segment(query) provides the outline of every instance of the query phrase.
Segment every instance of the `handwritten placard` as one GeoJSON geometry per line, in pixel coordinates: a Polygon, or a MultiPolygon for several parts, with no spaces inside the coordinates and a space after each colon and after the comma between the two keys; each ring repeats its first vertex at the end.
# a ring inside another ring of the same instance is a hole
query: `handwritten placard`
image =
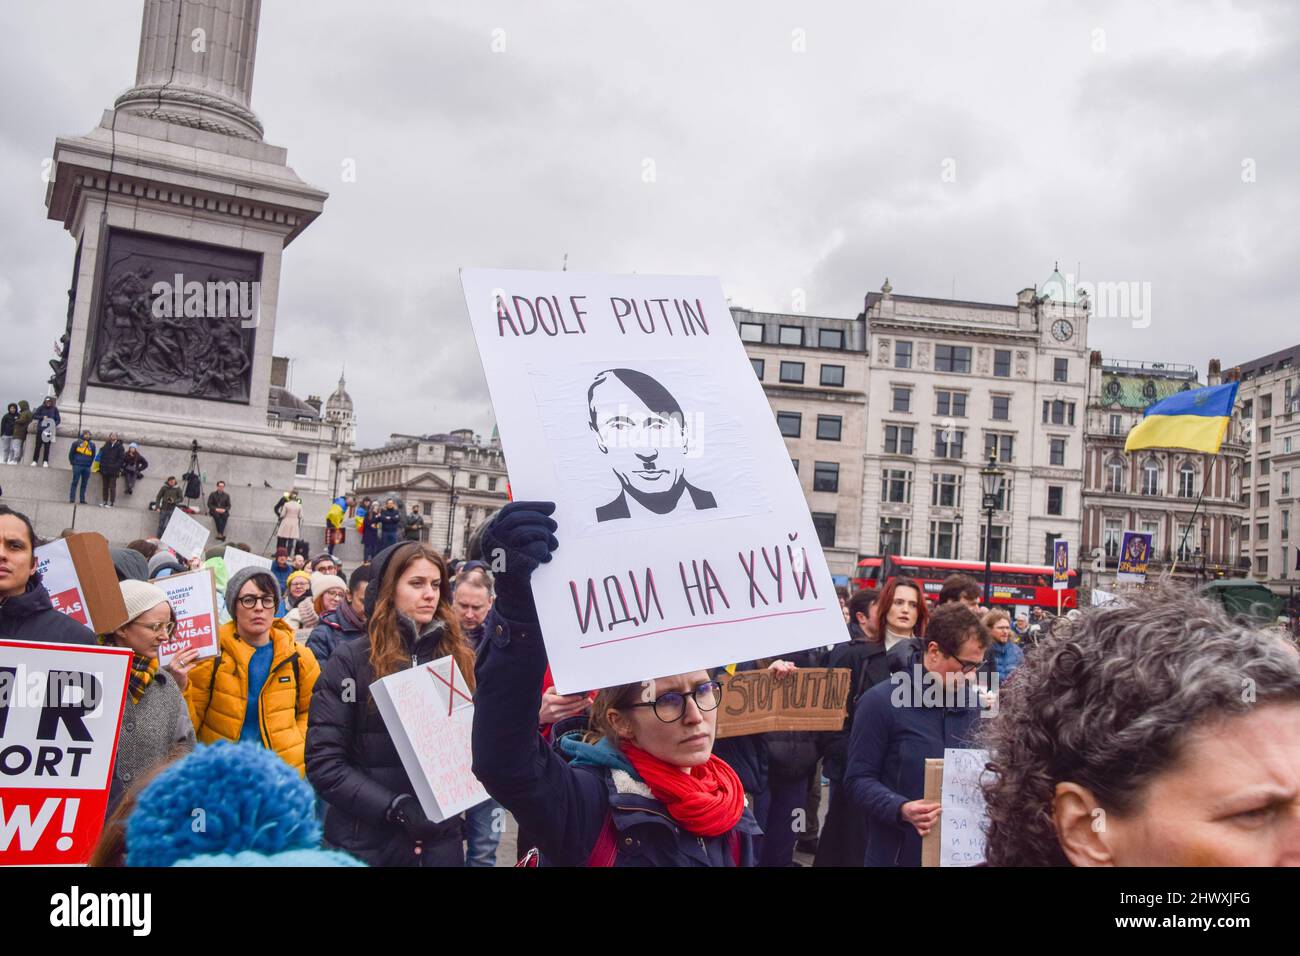
{"type": "Polygon", "coordinates": [[[843,729],[851,672],[848,668],[800,668],[780,679],[768,670],[744,671],[722,679],[724,694],[718,712],[717,737],[722,738],[773,731],[830,731],[843,729]]]}
{"type": "Polygon", "coordinates": [[[986,779],[988,758],[987,750],[946,748],[944,752],[941,797],[939,867],[959,867],[974,866],[984,862],[985,856],[987,814],[981,782],[986,779]]]}
{"type": "Polygon", "coordinates": [[[488,799],[488,795],[472,772],[471,734],[474,710],[471,692],[453,658],[449,656],[403,670],[372,684],[370,690],[427,817],[438,823],[488,799]]]}
{"type": "Polygon", "coordinates": [[[161,540],[184,560],[202,554],[211,531],[178,507],[172,511],[161,540]]]}
{"type": "Polygon", "coordinates": [[[230,546],[226,546],[223,555],[223,561],[226,567],[227,574],[232,576],[247,566],[269,571],[274,567],[271,559],[230,546]]]}

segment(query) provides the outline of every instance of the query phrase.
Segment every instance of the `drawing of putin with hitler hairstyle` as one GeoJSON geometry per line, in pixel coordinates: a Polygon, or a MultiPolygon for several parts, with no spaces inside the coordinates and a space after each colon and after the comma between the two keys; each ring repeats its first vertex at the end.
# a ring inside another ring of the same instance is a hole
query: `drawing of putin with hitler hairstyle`
{"type": "Polygon", "coordinates": [[[617,497],[595,510],[598,523],[631,517],[634,513],[662,515],[679,510],[704,510],[717,508],[713,494],[690,484],[684,477],[689,438],[684,414],[678,402],[662,384],[647,374],[624,367],[598,372],[588,390],[590,426],[601,454],[607,456],[608,464],[621,486],[617,497]]]}

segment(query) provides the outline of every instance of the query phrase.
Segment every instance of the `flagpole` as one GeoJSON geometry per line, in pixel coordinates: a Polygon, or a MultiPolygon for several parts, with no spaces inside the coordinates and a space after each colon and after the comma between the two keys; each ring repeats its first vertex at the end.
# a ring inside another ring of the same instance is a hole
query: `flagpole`
{"type": "Polygon", "coordinates": [[[1201,490],[1197,497],[1193,511],[1179,547],[1175,552],[1169,573],[1171,578],[1176,571],[1179,558],[1178,556],[1185,547],[1187,539],[1191,532],[1206,489],[1210,481],[1210,476],[1218,460],[1218,452],[1211,459],[1209,466],[1207,467],[1201,490]]]}

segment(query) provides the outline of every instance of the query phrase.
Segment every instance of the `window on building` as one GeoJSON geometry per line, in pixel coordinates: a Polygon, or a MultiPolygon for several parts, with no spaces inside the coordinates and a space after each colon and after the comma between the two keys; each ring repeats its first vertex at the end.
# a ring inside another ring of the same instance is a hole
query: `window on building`
{"type": "Polygon", "coordinates": [[[812,516],[813,522],[820,544],[826,548],[835,548],[836,528],[836,514],[813,512],[812,516]]]}
{"type": "Polygon", "coordinates": [[[1252,477],[1252,462],[1248,459],[1242,463],[1242,476],[1244,479],[1248,479],[1252,477]]]}
{"type": "Polygon", "coordinates": [[[815,461],[813,491],[838,492],[839,464],[835,462],[815,461]]]}
{"type": "Polygon", "coordinates": [[[1126,471],[1124,459],[1117,455],[1113,455],[1106,461],[1106,475],[1105,490],[1109,493],[1123,493],[1125,489],[1125,477],[1126,471]]]}
{"type": "Polygon", "coordinates": [[[1250,527],[1249,523],[1242,523],[1240,534],[1242,542],[1248,541],[1250,537],[1250,527]]]}
{"type": "Polygon", "coordinates": [[[936,390],[936,414],[945,417],[966,417],[966,393],[943,390],[936,390]]]}
{"type": "Polygon", "coordinates": [[[845,370],[844,366],[840,365],[824,365],[820,366],[820,383],[822,386],[837,387],[843,387],[845,370]]]}
{"type": "Polygon", "coordinates": [[[777,418],[778,424],[781,434],[786,437],[797,438],[801,436],[801,414],[790,412],[777,412],[777,418]]]}
{"type": "Polygon", "coordinates": [[[894,367],[898,368],[907,369],[912,368],[912,351],[913,343],[909,341],[896,341],[895,346],[894,367]]]}
{"type": "Polygon", "coordinates": [[[983,458],[987,459],[992,453],[1000,462],[1012,462],[1014,458],[1014,435],[986,433],[983,458]]]}
{"type": "Polygon", "coordinates": [[[893,386],[891,390],[892,396],[892,402],[891,411],[896,412],[910,413],[910,404],[912,389],[900,386],[893,386]]]}
{"type": "Polygon", "coordinates": [[[1292,452],[1292,436],[1285,436],[1283,439],[1283,454],[1289,454],[1292,452]]]}
{"type": "Polygon", "coordinates": [[[883,555],[901,555],[907,552],[908,531],[910,523],[908,519],[902,518],[891,518],[881,517],[879,527],[879,553],[883,555]]]}
{"type": "Polygon", "coordinates": [[[998,490],[994,497],[994,508],[998,511],[1009,512],[1011,509],[1011,504],[1013,500],[1013,478],[1003,476],[999,483],[998,490]]]}
{"type": "Polygon", "coordinates": [[[1047,489],[1047,514],[1055,516],[1063,515],[1064,486],[1049,485],[1047,489]]]}
{"type": "Polygon", "coordinates": [[[1053,466],[1064,466],[1066,453],[1066,439],[1062,438],[1050,438],[1049,464],[1053,466]]]}
{"type": "Polygon", "coordinates": [[[935,348],[935,371],[939,372],[962,373],[969,373],[971,369],[971,347],[939,344],[935,348]]]}
{"type": "Polygon", "coordinates": [[[912,426],[886,425],[884,431],[884,451],[889,454],[912,455],[914,442],[914,430],[912,426]]]}
{"type": "Polygon", "coordinates": [[[1196,537],[1195,530],[1186,524],[1178,524],[1176,528],[1177,542],[1177,559],[1181,562],[1191,561],[1196,552],[1196,537]]]}
{"type": "Polygon", "coordinates": [[[1158,496],[1160,492],[1160,464],[1155,458],[1149,458],[1142,464],[1142,486],[1141,493],[1145,496],[1158,496]]]}
{"type": "Polygon", "coordinates": [[[1253,418],[1253,399],[1247,399],[1243,401],[1241,413],[1241,417],[1244,419],[1249,419],[1253,418]]]}
{"type": "Polygon", "coordinates": [[[488,491],[496,491],[497,489],[498,477],[488,477],[488,491]]]}
{"type": "Polygon", "coordinates": [[[818,415],[816,437],[821,440],[836,441],[841,441],[842,418],[838,416],[824,416],[818,415]]]}
{"type": "Polygon", "coordinates": [[[1259,473],[1261,477],[1270,474],[1271,468],[1271,459],[1267,458],[1260,458],[1260,466],[1259,473]]]}
{"type": "Polygon", "coordinates": [[[993,373],[995,377],[1011,377],[1011,371],[1012,355],[1011,350],[996,349],[994,352],[994,362],[993,373]]]}
{"type": "Polygon", "coordinates": [[[987,539],[989,556],[987,560],[994,562],[1006,562],[1005,552],[1008,535],[1008,527],[999,525],[994,525],[989,528],[982,529],[979,536],[980,542],[978,561],[985,561],[986,539],[987,539]]]}
{"type": "Polygon", "coordinates": [[[1268,576],[1268,559],[1267,555],[1258,555],[1255,560],[1258,573],[1264,576],[1268,576]]]}
{"type": "Polygon", "coordinates": [[[759,323],[752,323],[742,322],[740,325],[740,337],[743,342],[754,343],[762,343],[764,340],[764,326],[759,323]]]}
{"type": "Polygon", "coordinates": [[[1291,494],[1291,472],[1288,470],[1280,473],[1280,478],[1281,486],[1280,490],[1282,495],[1286,496],[1291,494]]]}
{"type": "Polygon", "coordinates": [[[930,526],[929,557],[943,559],[955,559],[958,555],[960,544],[959,538],[960,532],[960,523],[952,521],[931,521],[930,526]]]}
{"type": "Polygon", "coordinates": [[[763,379],[765,367],[765,360],[760,358],[750,358],[751,364],[757,377],[761,380],[763,379]]]}
{"type": "Polygon", "coordinates": [[[786,346],[802,346],[804,342],[804,329],[799,326],[789,326],[783,325],[779,327],[779,344],[786,346]]]}
{"type": "Polygon", "coordinates": [[[1053,382],[1068,382],[1068,358],[1054,358],[1053,382]]]}
{"type": "Polygon", "coordinates": [[[1261,420],[1266,420],[1272,417],[1272,398],[1271,394],[1265,394],[1260,396],[1260,416],[1261,420]]]}
{"type": "Polygon", "coordinates": [[[1075,422],[1075,403],[1058,400],[1044,400],[1042,422],[1057,425],[1068,425],[1073,426],[1075,422]]]}
{"type": "Polygon", "coordinates": [[[1265,521],[1257,523],[1256,528],[1256,540],[1262,542],[1267,542],[1269,531],[1269,523],[1265,521]]]}
{"type": "Polygon", "coordinates": [[[883,469],[882,474],[882,502],[899,503],[910,503],[912,495],[912,471],[904,469],[883,469]]]}
{"type": "Polygon", "coordinates": [[[1196,493],[1195,488],[1195,469],[1190,463],[1184,462],[1179,469],[1179,496],[1185,498],[1195,497],[1196,493]]]}
{"type": "Polygon", "coordinates": [[[1120,551],[1122,532],[1121,522],[1117,519],[1106,518],[1104,522],[1103,537],[1103,544],[1105,555],[1109,558],[1116,558],[1120,551]]]}
{"type": "Polygon", "coordinates": [[[934,456],[938,458],[959,459],[964,458],[964,443],[965,429],[947,429],[940,427],[935,430],[934,456]]]}
{"type": "Polygon", "coordinates": [[[475,474],[470,474],[468,478],[468,489],[476,489],[479,475],[475,474]]]}
{"type": "Polygon", "coordinates": [[[799,470],[799,459],[791,459],[795,473],[798,474],[799,470]]]}
{"type": "Polygon", "coordinates": [[[1009,421],[1010,416],[1009,412],[1010,400],[1010,396],[1000,395],[994,395],[992,398],[992,412],[991,419],[997,421],[1009,421]]]}
{"type": "Polygon", "coordinates": [[[1139,531],[1151,534],[1151,553],[1153,557],[1158,553],[1159,545],[1159,524],[1157,521],[1143,520],[1140,525],[1139,531]]]}
{"type": "Polygon", "coordinates": [[[296,458],[296,465],[295,472],[296,476],[303,477],[308,476],[309,453],[305,452],[298,452],[296,458]]]}
{"type": "Polygon", "coordinates": [[[1268,507],[1269,503],[1269,491],[1266,489],[1262,489],[1257,492],[1257,507],[1262,508],[1268,507]]]}
{"type": "Polygon", "coordinates": [[[1283,510],[1280,512],[1281,522],[1281,537],[1284,541],[1289,540],[1290,534],[1290,510],[1283,510]]]}
{"type": "Polygon", "coordinates": [[[804,362],[781,361],[779,368],[779,381],[785,383],[802,383],[804,380],[804,362]]]}
{"type": "Polygon", "coordinates": [[[1268,443],[1271,439],[1271,426],[1260,426],[1257,433],[1261,443],[1268,443]]]}
{"type": "Polygon", "coordinates": [[[844,331],[836,329],[821,329],[818,334],[818,343],[820,348],[844,349],[844,331]]]}
{"type": "Polygon", "coordinates": [[[936,507],[961,508],[962,475],[958,473],[944,473],[936,472],[931,475],[932,489],[931,506],[936,507]]]}
{"type": "Polygon", "coordinates": [[[1109,434],[1112,436],[1120,436],[1124,434],[1122,423],[1122,416],[1117,414],[1111,414],[1109,417],[1109,434]]]}

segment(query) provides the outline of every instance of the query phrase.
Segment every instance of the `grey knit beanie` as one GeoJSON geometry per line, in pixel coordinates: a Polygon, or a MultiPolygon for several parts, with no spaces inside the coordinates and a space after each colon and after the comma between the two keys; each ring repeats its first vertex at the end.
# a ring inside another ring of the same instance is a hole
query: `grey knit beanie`
{"type": "Polygon", "coordinates": [[[282,597],[280,586],[274,575],[267,569],[254,566],[246,566],[228,577],[224,596],[227,609],[231,617],[235,616],[238,595],[244,584],[255,575],[262,575],[270,580],[273,594],[277,609],[281,601],[282,597]]]}

